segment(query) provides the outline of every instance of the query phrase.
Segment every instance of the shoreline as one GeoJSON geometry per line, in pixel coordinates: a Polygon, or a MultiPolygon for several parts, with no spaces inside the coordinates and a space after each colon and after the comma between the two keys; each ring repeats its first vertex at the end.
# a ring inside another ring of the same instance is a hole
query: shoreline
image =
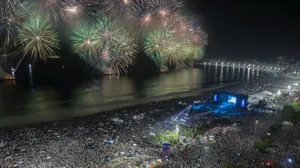
{"type": "Polygon", "coordinates": [[[178,99],[197,97],[211,92],[220,89],[228,88],[243,84],[240,82],[234,82],[226,84],[217,85],[206,88],[197,89],[183,92],[176,92],[164,95],[152,97],[137,99],[128,100],[116,102],[109,103],[105,105],[99,106],[86,107],[70,108],[64,108],[54,109],[43,111],[38,113],[34,113],[26,115],[12,116],[4,117],[0,118],[0,128],[12,127],[16,127],[26,125],[34,125],[52,122],[68,120],[72,119],[77,118],[85,117],[102,113],[112,112],[116,110],[121,110],[125,108],[129,108],[141,106],[144,106],[150,103],[157,102],[171,101],[175,101],[178,99]]]}

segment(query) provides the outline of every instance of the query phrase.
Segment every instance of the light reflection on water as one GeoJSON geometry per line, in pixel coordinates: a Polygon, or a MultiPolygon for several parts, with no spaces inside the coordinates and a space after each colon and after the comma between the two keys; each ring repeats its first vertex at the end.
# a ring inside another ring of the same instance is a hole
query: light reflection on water
{"type": "Polygon", "coordinates": [[[208,87],[215,84],[239,80],[243,78],[246,80],[252,80],[261,74],[256,69],[250,73],[251,69],[235,67],[233,71],[233,67],[208,65],[206,67],[200,68],[191,68],[167,73],[163,73],[156,76],[143,79],[131,78],[125,76],[121,77],[111,76],[107,76],[80,84],[76,87],[66,88],[59,88],[34,86],[33,88],[29,89],[10,83],[0,83],[0,117],[26,114],[31,113],[36,113],[45,110],[53,109],[61,107],[94,106],[100,106],[112,102],[117,102],[123,100],[127,100],[164,95],[169,93],[186,91],[208,87]],[[236,76],[236,71],[238,72],[236,76]]]}

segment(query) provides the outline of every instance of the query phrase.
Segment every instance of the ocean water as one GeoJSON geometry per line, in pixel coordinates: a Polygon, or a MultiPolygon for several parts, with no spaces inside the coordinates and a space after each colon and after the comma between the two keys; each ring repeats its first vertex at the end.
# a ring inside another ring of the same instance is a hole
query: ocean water
{"type": "Polygon", "coordinates": [[[0,83],[0,118],[15,116],[20,116],[52,110],[65,108],[67,109],[87,107],[100,107],[108,104],[121,102],[127,100],[137,100],[143,98],[149,98],[157,96],[161,96],[176,92],[181,92],[210,87],[217,84],[223,84],[235,81],[256,81],[262,78],[263,73],[256,69],[233,67],[208,65],[195,68],[191,68],[159,74],[149,77],[137,78],[125,76],[118,77],[116,76],[106,76],[74,84],[66,85],[63,87],[48,85],[38,85],[33,83],[28,87],[24,87],[22,83],[14,82],[4,82],[0,83]]]}

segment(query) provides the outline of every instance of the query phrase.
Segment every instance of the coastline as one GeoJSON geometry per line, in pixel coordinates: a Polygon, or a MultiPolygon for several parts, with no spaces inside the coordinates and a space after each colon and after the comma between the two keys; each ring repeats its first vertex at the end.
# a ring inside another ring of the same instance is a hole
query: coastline
{"type": "Polygon", "coordinates": [[[25,115],[4,117],[0,118],[0,128],[21,126],[24,125],[33,125],[52,122],[65,120],[69,120],[73,118],[78,118],[86,116],[96,115],[100,113],[105,113],[109,112],[113,113],[117,110],[121,111],[123,109],[135,107],[144,106],[150,103],[156,102],[173,101],[180,101],[180,99],[193,98],[195,99],[202,95],[203,96],[208,94],[219,89],[229,88],[235,86],[242,85],[241,82],[226,83],[228,84],[217,85],[206,88],[197,89],[183,92],[177,92],[159,96],[122,101],[109,103],[105,105],[99,106],[88,107],[68,108],[62,108],[50,110],[42,111],[42,112],[25,115]]]}

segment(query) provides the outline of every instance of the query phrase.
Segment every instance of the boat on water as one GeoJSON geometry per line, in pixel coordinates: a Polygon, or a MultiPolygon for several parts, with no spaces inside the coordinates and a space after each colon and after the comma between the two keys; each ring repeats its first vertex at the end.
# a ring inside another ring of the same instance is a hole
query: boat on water
{"type": "Polygon", "coordinates": [[[10,74],[3,71],[1,67],[0,68],[0,81],[3,80],[14,80],[14,79],[10,74]]]}

